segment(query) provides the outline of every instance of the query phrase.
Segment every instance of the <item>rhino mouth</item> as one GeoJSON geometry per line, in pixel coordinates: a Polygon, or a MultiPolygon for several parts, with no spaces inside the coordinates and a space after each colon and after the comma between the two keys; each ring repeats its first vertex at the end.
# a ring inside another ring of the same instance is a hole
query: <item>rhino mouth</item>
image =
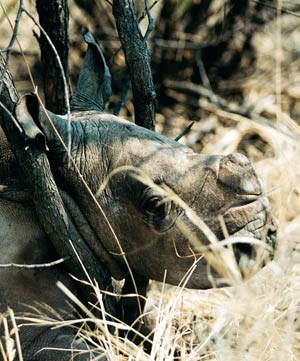
{"type": "Polygon", "coordinates": [[[250,197],[244,197],[232,204],[223,216],[227,230],[230,235],[245,235],[245,231],[246,232],[253,237],[261,239],[261,234],[264,228],[267,223],[269,216],[270,208],[269,203],[266,197],[256,197],[252,196],[250,197]]]}
{"type": "MultiPolygon", "coordinates": [[[[255,238],[264,241],[269,248],[270,249],[275,250],[276,236],[276,229],[270,216],[270,205],[267,198],[263,196],[248,195],[246,196],[242,196],[227,209],[223,216],[227,232],[231,236],[244,236],[255,238]]],[[[247,254],[249,256],[253,256],[253,247],[249,244],[240,244],[238,243],[236,247],[240,251],[247,254]]]]}

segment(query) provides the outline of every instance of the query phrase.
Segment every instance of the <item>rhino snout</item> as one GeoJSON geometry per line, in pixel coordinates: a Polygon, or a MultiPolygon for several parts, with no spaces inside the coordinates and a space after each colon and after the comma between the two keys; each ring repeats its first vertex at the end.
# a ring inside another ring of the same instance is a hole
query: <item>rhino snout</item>
{"type": "Polygon", "coordinates": [[[238,153],[232,153],[221,158],[219,162],[218,181],[235,191],[237,194],[244,195],[256,195],[258,196],[262,194],[262,187],[261,182],[257,176],[253,167],[250,161],[247,157],[242,154],[238,153]]]}

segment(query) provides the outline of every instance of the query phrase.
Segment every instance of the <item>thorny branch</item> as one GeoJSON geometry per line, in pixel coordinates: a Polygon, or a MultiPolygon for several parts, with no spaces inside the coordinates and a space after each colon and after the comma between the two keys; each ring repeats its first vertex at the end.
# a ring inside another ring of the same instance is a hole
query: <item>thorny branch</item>
{"type": "Polygon", "coordinates": [[[188,126],[183,129],[183,131],[174,138],[175,141],[179,141],[183,136],[187,135],[190,131],[195,122],[193,120],[188,126]]]}

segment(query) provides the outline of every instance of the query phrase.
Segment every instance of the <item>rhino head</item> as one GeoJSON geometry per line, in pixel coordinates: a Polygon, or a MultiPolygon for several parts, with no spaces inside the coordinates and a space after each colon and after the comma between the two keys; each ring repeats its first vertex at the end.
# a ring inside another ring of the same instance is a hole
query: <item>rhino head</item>
{"type": "MultiPolygon", "coordinates": [[[[114,277],[120,278],[125,274],[125,262],[138,274],[177,285],[191,267],[196,265],[186,285],[192,288],[208,288],[212,286],[207,273],[207,261],[190,238],[197,239],[201,245],[210,245],[205,229],[209,229],[214,239],[223,240],[227,234],[250,236],[265,242],[269,228],[269,204],[256,173],[247,157],[237,154],[205,156],[194,152],[187,147],[123,119],[103,112],[104,105],[110,93],[110,77],[103,57],[97,45],[90,39],[88,52],[72,102],[71,122],[64,116],[59,116],[39,108],[38,104],[31,96],[23,97],[17,106],[16,115],[22,124],[22,117],[31,117],[39,126],[46,136],[52,167],[59,185],[73,198],[90,225],[98,241],[98,246],[93,245],[104,260],[114,277]],[[69,156],[58,135],[66,145],[71,138],[70,152],[75,162],[75,167],[69,164],[69,156]],[[191,212],[196,214],[208,228],[202,229],[190,216],[191,212]],[[82,178],[86,182],[97,201],[98,205],[91,198],[82,184],[82,178]],[[180,196],[180,202],[173,194],[180,196]]],[[[242,253],[252,254],[252,245],[236,244],[234,248],[238,257],[242,253]]]]}

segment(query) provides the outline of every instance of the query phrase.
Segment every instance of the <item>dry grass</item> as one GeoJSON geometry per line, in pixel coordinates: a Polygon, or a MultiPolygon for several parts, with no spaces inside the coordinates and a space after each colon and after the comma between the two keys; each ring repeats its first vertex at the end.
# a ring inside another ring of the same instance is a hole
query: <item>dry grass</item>
{"type": "MultiPolygon", "coordinates": [[[[299,214],[299,156],[300,146],[292,139],[276,131],[245,121],[232,131],[232,136],[228,137],[228,132],[215,146],[224,148],[225,152],[234,150],[233,144],[239,145],[244,136],[250,132],[257,132],[272,145],[275,155],[269,159],[260,160],[256,165],[257,171],[263,179],[273,205],[273,212],[278,222],[278,247],[274,261],[255,275],[252,279],[227,289],[212,290],[206,291],[175,290],[171,288],[165,293],[163,310],[157,307],[161,287],[155,287],[149,295],[148,307],[156,314],[163,314],[168,318],[172,318],[168,310],[173,309],[173,323],[183,333],[177,346],[186,345],[182,349],[189,353],[181,359],[188,360],[281,360],[300,360],[299,345],[299,293],[300,289],[299,246],[300,219],[299,214]]],[[[152,319],[152,327],[155,327],[155,319],[152,319]]],[[[225,261],[223,266],[227,267],[225,261]]]]}
{"type": "MultiPolygon", "coordinates": [[[[298,236],[300,228],[299,205],[299,193],[297,188],[299,184],[298,163],[300,166],[300,145],[293,139],[294,133],[288,135],[243,119],[234,130],[234,136],[228,137],[228,132],[215,143],[217,147],[224,146],[224,152],[233,150],[233,145],[238,148],[246,135],[256,131],[273,149],[271,158],[259,160],[256,164],[257,170],[265,183],[273,205],[273,212],[278,221],[278,248],[274,260],[250,279],[244,282],[236,282],[232,287],[221,289],[213,289],[205,291],[194,291],[153,282],[150,288],[144,317],[147,327],[152,330],[152,351],[148,353],[127,339],[108,332],[108,326],[112,325],[106,320],[98,319],[61,285],[59,285],[69,298],[82,309],[83,319],[62,321],[54,318],[29,317],[25,320],[38,324],[56,327],[67,325],[77,328],[77,338],[93,346],[93,359],[104,353],[109,360],[148,360],[163,361],[174,360],[174,356],[181,360],[285,360],[300,360],[299,343],[300,339],[299,326],[300,279],[299,250],[299,240],[298,236]],[[97,329],[92,331],[91,323],[97,329]]],[[[100,308],[103,312],[102,294],[94,284],[94,291],[97,295],[100,308]]],[[[127,326],[119,322],[114,322],[115,330],[132,330],[127,326]]],[[[227,260],[224,256],[222,260],[224,269],[228,268],[227,260]]]]}
{"type": "MultiPolygon", "coordinates": [[[[287,14],[282,19],[281,25],[275,22],[267,26],[264,34],[258,34],[255,40],[258,51],[257,71],[247,79],[240,78],[225,82],[223,87],[227,89],[242,89],[246,105],[273,122],[273,128],[221,110],[202,100],[201,107],[206,113],[207,121],[221,121],[225,126],[218,126],[216,134],[207,141],[203,149],[204,153],[226,153],[238,150],[246,152],[255,162],[255,166],[264,183],[272,204],[274,216],[278,224],[278,247],[274,260],[248,281],[238,282],[229,288],[200,291],[193,291],[152,282],[145,310],[145,321],[148,327],[152,329],[152,351],[148,353],[130,341],[108,331],[109,321],[98,319],[88,310],[67,289],[59,285],[69,299],[82,309],[83,319],[63,321],[53,318],[29,317],[22,321],[58,327],[68,325],[77,329],[77,338],[84,342],[90,343],[94,348],[94,361],[103,352],[109,360],[174,360],[174,356],[181,360],[247,360],[274,361],[300,360],[299,306],[300,298],[300,155],[300,127],[294,120],[300,120],[300,109],[297,103],[300,97],[299,57],[293,58],[291,54],[295,52],[299,53],[298,44],[295,40],[299,38],[299,20],[287,14]],[[276,33],[278,26],[283,26],[285,43],[279,42],[276,33]],[[252,144],[248,142],[249,135],[254,135],[260,140],[252,144]],[[281,96],[278,96],[278,83],[280,87],[281,96]],[[91,331],[91,324],[95,326],[95,330],[91,331]]],[[[9,330],[7,319],[13,320],[13,313],[1,316],[0,323],[4,325],[6,337],[0,344],[0,353],[4,360],[13,361],[18,352],[16,327],[9,330]]],[[[102,295],[96,284],[92,286],[98,298],[99,306],[103,312],[102,295]]],[[[182,140],[188,143],[195,134],[203,130],[200,126],[182,140]]],[[[128,326],[116,321],[113,325],[116,330],[129,330],[128,326]]],[[[226,270],[229,266],[224,256],[222,267],[226,270]]]]}
{"type": "MultiPolygon", "coordinates": [[[[202,109],[207,110],[207,122],[212,122],[215,118],[223,120],[224,127],[219,126],[214,137],[209,139],[202,151],[206,153],[228,153],[236,150],[245,152],[254,161],[258,174],[262,179],[272,204],[273,212],[278,224],[278,247],[274,261],[255,275],[252,279],[231,288],[205,291],[175,290],[171,288],[164,292],[163,306],[157,307],[162,287],[157,284],[149,294],[148,306],[156,315],[171,318],[173,309],[173,337],[181,351],[183,360],[300,360],[299,343],[299,296],[300,276],[299,255],[300,205],[299,192],[300,180],[299,176],[300,162],[299,124],[293,120],[299,120],[299,113],[296,101],[299,97],[299,71],[295,70],[294,63],[298,64],[298,58],[291,63],[291,51],[298,52],[293,39],[299,32],[299,24],[292,16],[284,16],[282,20],[285,35],[284,43],[276,43],[278,22],[267,25],[265,34],[258,34],[256,38],[258,53],[257,71],[249,79],[238,78],[231,82],[224,83],[224,88],[229,87],[243,89],[245,103],[257,113],[272,121],[274,129],[217,108],[205,100],[201,102],[202,109]],[[278,104],[276,79],[281,76],[281,104],[278,104]],[[276,48],[282,45],[282,55],[280,68],[273,66],[278,62],[276,48]],[[255,141],[248,143],[249,135],[255,135],[255,141]],[[182,333],[177,340],[175,336],[179,329],[182,333]]],[[[185,141],[189,144],[189,139],[202,130],[196,129],[194,133],[186,137],[185,141]]],[[[151,318],[152,327],[156,327],[155,318],[151,318]]],[[[227,268],[226,261],[223,266],[227,268]]]]}

